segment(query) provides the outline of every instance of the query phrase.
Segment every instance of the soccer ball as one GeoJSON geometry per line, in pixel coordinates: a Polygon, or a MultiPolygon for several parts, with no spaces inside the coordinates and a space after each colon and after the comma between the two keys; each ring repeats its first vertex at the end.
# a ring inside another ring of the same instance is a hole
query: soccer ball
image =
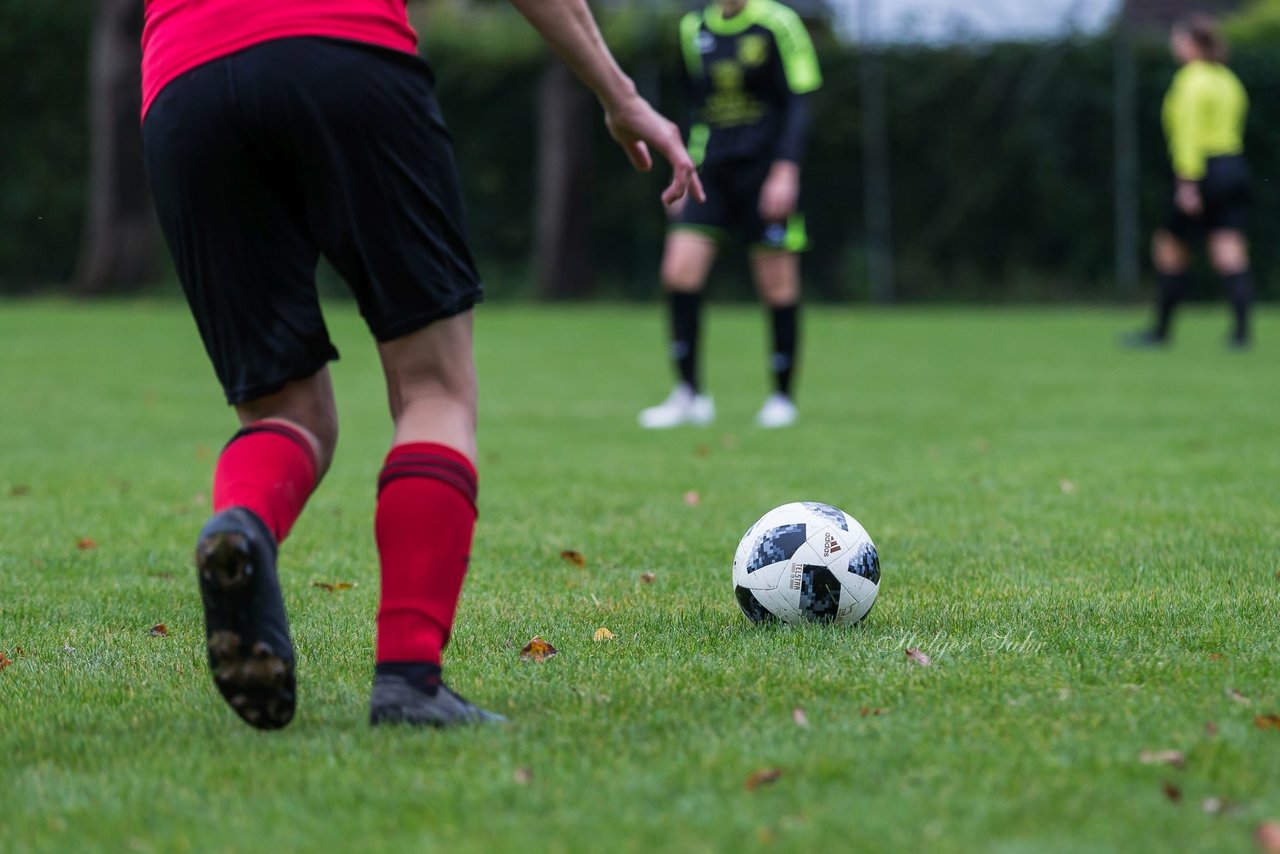
{"type": "Polygon", "coordinates": [[[796,502],[777,507],[760,518],[741,539],[734,559],[732,575],[737,602],[748,619],[755,622],[780,620],[792,624],[808,620],[854,625],[867,615],[875,601],[879,590],[880,570],[877,550],[863,527],[851,516],[830,505],[814,502],[796,502]]]}

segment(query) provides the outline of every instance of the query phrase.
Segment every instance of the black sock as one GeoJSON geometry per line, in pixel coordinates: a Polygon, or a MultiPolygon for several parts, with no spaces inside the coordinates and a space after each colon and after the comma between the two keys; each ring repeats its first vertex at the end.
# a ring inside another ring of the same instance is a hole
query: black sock
{"type": "Polygon", "coordinates": [[[1238,342],[1247,342],[1249,338],[1249,323],[1250,311],[1253,298],[1253,282],[1250,270],[1232,275],[1224,276],[1223,280],[1227,288],[1228,295],[1233,311],[1235,323],[1233,334],[1233,339],[1238,342]]]}
{"type": "Polygon", "coordinates": [[[771,358],[771,369],[774,375],[776,391],[790,398],[799,336],[798,324],[798,303],[788,306],[771,308],[773,343],[771,358]]]}
{"type": "Polygon", "coordinates": [[[1156,324],[1153,332],[1156,337],[1163,340],[1169,336],[1172,318],[1175,310],[1185,295],[1186,274],[1159,274],[1157,279],[1158,283],[1157,310],[1156,324]]]}
{"type": "Polygon", "coordinates": [[[669,301],[671,332],[671,355],[676,367],[679,379],[696,393],[700,390],[697,360],[701,310],[701,293],[669,292],[669,301]]]}
{"type": "Polygon", "coordinates": [[[402,677],[411,685],[433,696],[437,691],[441,682],[442,671],[439,665],[428,662],[383,662],[375,664],[375,675],[393,675],[402,677]]]}

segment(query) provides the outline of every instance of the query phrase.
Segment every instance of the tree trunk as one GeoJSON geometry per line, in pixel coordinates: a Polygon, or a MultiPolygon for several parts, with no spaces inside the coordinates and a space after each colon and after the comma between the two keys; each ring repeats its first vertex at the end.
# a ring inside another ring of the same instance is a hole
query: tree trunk
{"type": "Polygon", "coordinates": [[[586,295],[594,286],[594,269],[590,254],[589,224],[591,219],[589,186],[591,178],[593,101],[589,92],[561,60],[553,58],[545,70],[540,91],[538,149],[538,195],[536,205],[536,230],[535,263],[537,293],[547,299],[569,299],[586,295]]]}
{"type": "Polygon", "coordinates": [[[85,295],[123,291],[145,283],[154,273],[158,239],[145,171],[139,117],[141,98],[140,89],[141,37],[143,22],[143,0],[99,0],[90,50],[90,168],[85,227],[77,275],[77,291],[85,295]]]}

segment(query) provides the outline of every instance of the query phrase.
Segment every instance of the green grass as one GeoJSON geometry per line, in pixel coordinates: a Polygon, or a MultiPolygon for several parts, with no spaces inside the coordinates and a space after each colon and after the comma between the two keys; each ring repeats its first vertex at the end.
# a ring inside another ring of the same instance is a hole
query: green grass
{"type": "Polygon", "coordinates": [[[873,311],[815,307],[809,310],[801,426],[765,435],[749,425],[764,392],[761,316],[754,310],[717,308],[710,315],[709,378],[721,412],[715,428],[648,435],[634,427],[635,412],[667,391],[657,310],[485,308],[477,321],[482,385],[481,523],[447,670],[456,688],[513,718],[510,728],[454,732],[371,731],[365,724],[378,574],[370,530],[375,479],[390,434],[375,359],[354,311],[330,312],[335,338],[347,356],[334,367],[344,426],[336,463],[282,553],[282,571],[300,657],[301,711],[286,732],[265,735],[243,726],[219,700],[202,664],[202,625],[189,554],[204,515],[212,456],[233,429],[189,320],[177,304],[0,304],[0,647],[16,660],[0,674],[0,850],[274,851],[307,849],[576,851],[893,849],[942,851],[1251,850],[1253,827],[1280,814],[1280,731],[1256,728],[1254,715],[1280,712],[1276,675],[1280,553],[1280,316],[1263,316],[1255,353],[1224,353],[1222,311],[1189,313],[1171,352],[1124,353],[1112,343],[1138,316],[1096,311],[873,311]],[[884,559],[880,603],[860,627],[757,628],[744,621],[732,599],[728,567],[739,536],[767,508],[797,498],[830,501],[861,519],[884,559]],[[517,649],[537,633],[561,650],[544,664],[520,663],[517,649]],[[1185,768],[1140,764],[1140,752],[1180,749],[1185,768]],[[750,793],[743,784],[753,770],[778,766],[781,779],[750,793]],[[934,655],[931,668],[906,661],[908,645],[934,655]],[[351,591],[325,592],[312,581],[354,581],[351,591]],[[1214,816],[1200,806],[1213,796],[1235,806],[1214,816]],[[585,570],[561,560],[561,549],[582,551],[585,570]],[[592,642],[600,626],[617,638],[592,642]]]}

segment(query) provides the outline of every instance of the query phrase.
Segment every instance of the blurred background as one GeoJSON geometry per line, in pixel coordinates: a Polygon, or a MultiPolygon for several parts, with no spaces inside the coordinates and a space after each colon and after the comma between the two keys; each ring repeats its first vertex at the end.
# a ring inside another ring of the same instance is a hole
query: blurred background
{"type": "MultiPolygon", "coordinates": [[[[891,302],[1000,301],[1130,302],[1141,297],[1149,270],[1146,241],[1166,209],[1170,174],[1160,125],[1161,98],[1175,70],[1165,42],[1170,21],[1193,10],[1219,14],[1233,45],[1233,67],[1253,97],[1246,148],[1258,179],[1252,234],[1260,295],[1273,297],[1280,210],[1280,0],[791,0],[814,34],[826,81],[814,102],[815,126],[805,172],[805,205],[815,246],[805,259],[806,288],[815,299],[891,302]]],[[[657,267],[665,221],[657,199],[665,175],[635,176],[607,137],[594,102],[508,5],[498,0],[412,0],[409,5],[453,133],[467,193],[472,236],[491,299],[648,299],[657,294],[657,267]]],[[[149,204],[138,131],[141,0],[0,0],[0,294],[62,293],[91,296],[169,291],[175,283],[149,204]]],[[[610,43],[645,95],[675,119],[685,120],[675,24],[688,5],[647,0],[601,0],[595,6],[610,43]]],[[[727,300],[752,296],[744,265],[726,252],[712,291],[727,300]]],[[[1217,296],[1219,285],[1206,274],[1195,287],[1202,296],[1217,296]]],[[[321,269],[326,291],[342,292],[334,274],[321,269]]]]}

